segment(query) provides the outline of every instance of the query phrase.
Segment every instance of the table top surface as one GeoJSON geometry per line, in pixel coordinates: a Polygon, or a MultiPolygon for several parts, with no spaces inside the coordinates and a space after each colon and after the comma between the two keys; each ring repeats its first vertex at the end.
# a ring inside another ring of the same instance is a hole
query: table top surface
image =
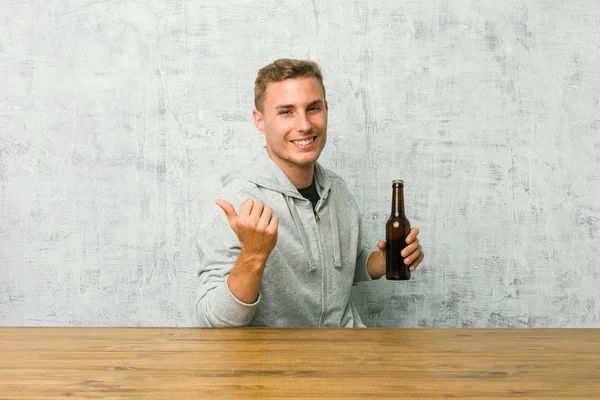
{"type": "Polygon", "coordinates": [[[222,398],[233,399],[256,398],[264,399],[299,398],[311,399],[360,398],[429,399],[450,397],[476,399],[504,398],[555,399],[600,399],[600,329],[403,329],[399,328],[337,329],[282,329],[260,328],[225,329],[165,328],[112,328],[74,327],[62,328],[0,327],[0,399],[96,398],[101,399],[185,399],[222,398]]]}

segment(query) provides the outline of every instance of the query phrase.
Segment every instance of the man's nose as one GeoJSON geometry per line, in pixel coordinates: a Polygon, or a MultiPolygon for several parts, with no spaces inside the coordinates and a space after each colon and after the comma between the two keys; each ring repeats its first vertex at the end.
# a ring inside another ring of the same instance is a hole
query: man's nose
{"type": "Polygon", "coordinates": [[[297,114],[296,123],[296,130],[300,132],[309,132],[312,126],[307,114],[302,112],[297,114]]]}

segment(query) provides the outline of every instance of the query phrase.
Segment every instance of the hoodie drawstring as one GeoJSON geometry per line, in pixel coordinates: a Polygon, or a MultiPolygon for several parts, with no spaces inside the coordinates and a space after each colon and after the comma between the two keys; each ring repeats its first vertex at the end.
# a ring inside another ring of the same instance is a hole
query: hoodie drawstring
{"type": "MultiPolygon", "coordinates": [[[[292,197],[284,195],[287,204],[297,229],[300,235],[301,243],[308,260],[309,270],[313,271],[317,269],[317,267],[308,245],[308,239],[305,232],[300,223],[300,219],[292,197]]],[[[342,267],[341,260],[341,254],[339,234],[336,211],[332,209],[329,212],[331,225],[334,262],[334,267],[338,269],[342,267]]]]}
{"type": "Polygon", "coordinates": [[[304,251],[307,257],[309,266],[309,271],[316,271],[317,267],[308,246],[308,239],[304,230],[300,223],[300,219],[295,206],[293,198],[289,196],[284,195],[286,201],[297,229],[300,235],[301,242],[304,251]]]}
{"type": "Polygon", "coordinates": [[[340,241],[338,228],[337,217],[335,210],[331,208],[329,212],[331,224],[332,232],[333,244],[334,266],[339,269],[342,265],[341,262],[341,258],[340,241]]]}

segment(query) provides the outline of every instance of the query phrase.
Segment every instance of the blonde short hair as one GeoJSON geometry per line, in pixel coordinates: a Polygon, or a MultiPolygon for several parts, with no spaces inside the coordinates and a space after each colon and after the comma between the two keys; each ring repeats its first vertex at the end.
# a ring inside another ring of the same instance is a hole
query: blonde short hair
{"type": "Polygon", "coordinates": [[[262,111],[263,104],[265,99],[267,87],[271,83],[282,81],[286,79],[305,78],[316,78],[322,87],[324,99],[325,99],[325,86],[324,88],[322,73],[318,64],[313,61],[289,59],[279,59],[263,67],[259,70],[255,81],[254,96],[255,106],[257,110],[262,111]]]}

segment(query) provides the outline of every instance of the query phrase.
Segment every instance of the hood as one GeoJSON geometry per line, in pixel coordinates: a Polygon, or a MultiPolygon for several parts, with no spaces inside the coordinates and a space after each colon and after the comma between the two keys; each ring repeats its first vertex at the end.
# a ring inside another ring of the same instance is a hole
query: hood
{"type": "MultiPolygon", "coordinates": [[[[242,169],[232,171],[224,175],[221,179],[224,186],[233,179],[240,178],[259,186],[282,194],[286,202],[300,236],[305,255],[308,262],[309,270],[316,270],[317,266],[309,249],[307,236],[300,222],[294,199],[305,200],[283,171],[270,158],[265,150],[242,169]]],[[[326,170],[317,162],[315,166],[315,181],[320,200],[317,204],[314,214],[317,214],[322,206],[327,200],[331,186],[331,179],[326,170]]],[[[337,216],[337,211],[334,203],[331,202],[329,212],[331,228],[334,259],[335,268],[341,268],[341,255],[337,216]]]]}

